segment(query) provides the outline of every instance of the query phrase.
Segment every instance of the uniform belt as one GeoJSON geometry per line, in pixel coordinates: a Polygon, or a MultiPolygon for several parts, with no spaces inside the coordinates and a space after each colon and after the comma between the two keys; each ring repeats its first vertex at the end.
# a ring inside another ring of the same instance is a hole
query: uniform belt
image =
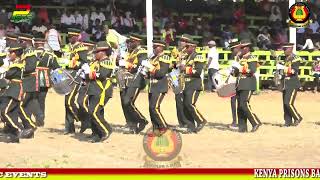
{"type": "Polygon", "coordinates": [[[187,82],[192,80],[192,78],[185,78],[184,80],[187,82]]]}
{"type": "Polygon", "coordinates": [[[22,80],[16,79],[12,79],[9,81],[13,82],[22,83],[22,80]]]}
{"type": "Polygon", "coordinates": [[[151,79],[150,82],[152,83],[156,83],[160,80],[155,79],[151,79]]]}
{"type": "Polygon", "coordinates": [[[36,69],[41,70],[49,70],[49,68],[47,67],[36,67],[36,69]]]}
{"type": "Polygon", "coordinates": [[[23,76],[28,77],[30,75],[37,76],[37,72],[33,72],[33,73],[26,74],[23,76]]]}

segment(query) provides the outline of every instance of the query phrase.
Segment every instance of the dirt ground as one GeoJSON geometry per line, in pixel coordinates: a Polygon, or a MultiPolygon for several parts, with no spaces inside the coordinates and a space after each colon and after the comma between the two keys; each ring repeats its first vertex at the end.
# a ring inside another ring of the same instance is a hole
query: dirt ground
{"type": "MultiPolygon", "coordinates": [[[[299,127],[284,128],[279,126],[284,123],[283,118],[280,92],[272,91],[264,91],[260,95],[252,97],[252,108],[264,124],[256,133],[249,133],[243,134],[232,131],[225,126],[231,122],[231,112],[229,99],[218,98],[215,93],[207,93],[201,94],[197,104],[198,108],[209,122],[207,126],[198,134],[182,134],[182,149],[180,153],[182,167],[230,168],[245,167],[251,168],[256,167],[320,167],[320,143],[319,139],[320,125],[319,111],[320,107],[320,94],[314,94],[310,92],[299,93],[296,102],[297,109],[304,118],[299,127]]],[[[46,122],[45,128],[38,128],[34,140],[21,140],[20,144],[10,144],[0,143],[0,167],[87,167],[94,168],[99,167],[104,168],[135,168],[143,166],[145,154],[142,143],[143,135],[127,135],[117,132],[113,133],[110,139],[103,143],[91,144],[83,134],[69,135],[63,135],[64,121],[64,97],[50,92],[47,99],[46,122]]],[[[115,91],[114,96],[106,107],[106,117],[111,124],[124,126],[125,122],[120,104],[119,92],[115,91]]],[[[177,124],[174,96],[171,92],[164,99],[161,110],[168,122],[172,124],[177,124]]],[[[143,93],[137,98],[137,106],[147,118],[148,117],[147,94],[143,93]]],[[[84,134],[91,134],[90,129],[84,134]]]]}

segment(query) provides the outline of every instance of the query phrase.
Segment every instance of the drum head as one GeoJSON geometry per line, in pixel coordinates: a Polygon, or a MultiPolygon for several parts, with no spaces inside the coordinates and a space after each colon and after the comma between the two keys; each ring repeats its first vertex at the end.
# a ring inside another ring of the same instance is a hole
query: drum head
{"type": "Polygon", "coordinates": [[[62,69],[57,69],[52,72],[50,77],[53,85],[52,86],[56,93],[57,93],[61,95],[66,95],[70,93],[73,89],[75,85],[74,81],[72,77],[66,70],[62,69]]]}
{"type": "Polygon", "coordinates": [[[217,89],[217,93],[219,97],[231,97],[236,95],[236,83],[232,83],[228,84],[225,84],[221,86],[221,87],[217,89]]]}

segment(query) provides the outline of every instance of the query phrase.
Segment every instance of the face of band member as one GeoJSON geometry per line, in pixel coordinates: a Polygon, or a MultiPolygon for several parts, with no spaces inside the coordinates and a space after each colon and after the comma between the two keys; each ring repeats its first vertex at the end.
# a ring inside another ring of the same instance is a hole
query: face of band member
{"type": "Polygon", "coordinates": [[[10,39],[12,38],[8,39],[10,38],[6,39],[6,43],[8,47],[12,44],[15,43],[19,42],[18,41],[18,39],[10,39]]]}
{"type": "Polygon", "coordinates": [[[192,45],[187,45],[186,48],[187,48],[187,52],[189,55],[193,53],[195,50],[196,46],[192,45]]]}
{"type": "Polygon", "coordinates": [[[105,55],[106,54],[102,51],[98,51],[97,53],[96,51],[95,58],[97,61],[98,61],[102,59],[105,55]]]}
{"type": "Polygon", "coordinates": [[[75,44],[78,40],[78,36],[71,35],[70,37],[69,35],[69,41],[71,44],[75,44]]]}
{"type": "Polygon", "coordinates": [[[20,40],[21,46],[24,48],[29,47],[33,45],[31,40],[20,40]]]}
{"type": "Polygon", "coordinates": [[[130,42],[130,46],[132,50],[134,49],[140,45],[140,41],[135,40],[131,40],[130,42]]]}
{"type": "Polygon", "coordinates": [[[243,47],[241,51],[243,51],[241,53],[241,57],[246,54],[250,52],[250,47],[248,46],[244,47],[243,47]]]}
{"type": "Polygon", "coordinates": [[[9,54],[9,59],[10,61],[14,61],[16,58],[17,57],[15,51],[11,51],[9,54]]]}
{"type": "Polygon", "coordinates": [[[241,49],[239,45],[238,47],[233,48],[232,51],[233,56],[240,55],[239,53],[241,53],[241,49]]]}
{"type": "Polygon", "coordinates": [[[284,53],[287,57],[288,56],[291,55],[293,51],[293,47],[285,47],[284,49],[283,47],[284,53]]]}
{"type": "Polygon", "coordinates": [[[95,59],[99,61],[100,60],[102,60],[105,56],[106,58],[106,51],[99,51],[95,53],[95,59]]]}
{"type": "Polygon", "coordinates": [[[164,47],[162,46],[154,46],[153,48],[155,49],[153,50],[155,55],[158,55],[162,53],[164,49],[164,47]]]}
{"type": "Polygon", "coordinates": [[[44,46],[44,42],[35,42],[34,46],[35,44],[35,48],[45,47],[44,46]]]}
{"type": "Polygon", "coordinates": [[[186,42],[185,41],[181,39],[179,42],[179,47],[183,48],[186,47],[186,42]]]}

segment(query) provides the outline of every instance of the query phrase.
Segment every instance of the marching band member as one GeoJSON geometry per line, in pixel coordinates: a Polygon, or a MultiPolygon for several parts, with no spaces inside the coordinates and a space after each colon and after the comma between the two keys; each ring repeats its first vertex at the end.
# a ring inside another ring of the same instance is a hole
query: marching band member
{"type": "MultiPolygon", "coordinates": [[[[233,129],[238,128],[238,124],[237,107],[237,98],[236,96],[232,96],[231,99],[231,104],[232,118],[232,122],[229,127],[233,129]]],[[[234,57],[234,63],[239,62],[240,59],[239,56],[241,53],[241,44],[240,42],[236,40],[237,41],[230,42],[230,48],[234,57]]]]}
{"type": "Polygon", "coordinates": [[[203,80],[201,76],[202,75],[205,64],[205,60],[202,56],[202,55],[195,52],[198,42],[196,41],[188,41],[187,44],[187,55],[185,58],[186,61],[185,66],[185,86],[183,92],[183,97],[184,111],[188,120],[192,122],[196,122],[197,126],[194,132],[198,132],[204,127],[207,122],[204,118],[200,113],[196,107],[196,103],[198,98],[201,91],[203,91],[203,80]]]}
{"type": "Polygon", "coordinates": [[[168,72],[170,67],[171,61],[169,56],[164,54],[164,50],[166,43],[162,41],[157,41],[153,41],[154,52],[154,56],[150,60],[151,67],[149,70],[150,77],[149,96],[149,111],[151,119],[153,126],[153,131],[155,135],[159,136],[166,132],[167,124],[163,116],[160,111],[160,106],[163,99],[168,90],[168,80],[166,75],[168,72]]]}
{"type": "Polygon", "coordinates": [[[11,33],[7,33],[6,36],[6,47],[12,47],[10,46],[14,44],[17,43],[18,39],[18,35],[11,33]]]}
{"type": "Polygon", "coordinates": [[[115,68],[115,63],[108,58],[111,54],[111,47],[104,41],[98,42],[95,51],[95,61],[91,62],[89,67],[88,65],[84,65],[83,68],[85,72],[86,76],[89,80],[88,90],[87,93],[89,100],[89,104],[88,108],[90,116],[90,120],[92,121],[91,126],[94,135],[92,139],[92,143],[102,142],[108,138],[112,132],[112,128],[104,118],[104,107],[112,96],[113,89],[112,84],[110,79],[114,68],[115,68]]]}
{"type": "Polygon", "coordinates": [[[119,62],[119,66],[125,67],[131,74],[135,74],[133,79],[129,79],[127,83],[127,88],[121,92],[120,97],[121,95],[121,102],[123,110],[126,120],[126,129],[128,133],[132,134],[141,132],[145,127],[148,123],[146,119],[142,114],[136,107],[134,104],[141,90],[145,89],[146,83],[144,77],[139,73],[137,74],[138,69],[141,64],[143,60],[147,59],[147,51],[141,47],[141,41],[143,40],[141,36],[135,34],[131,34],[129,40],[129,44],[130,52],[126,60],[119,62]]]}
{"type": "MultiPolygon", "coordinates": [[[[187,34],[183,34],[180,39],[178,48],[174,48],[171,53],[173,67],[178,69],[182,67],[185,62],[183,61],[186,56],[187,56],[186,49],[186,42],[192,40],[191,36],[187,34]]],[[[176,92],[175,95],[176,109],[179,126],[181,128],[186,128],[189,130],[193,129],[195,128],[194,123],[190,122],[186,117],[185,113],[184,112],[183,97],[183,93],[182,91],[180,92],[176,92]]]]}
{"type": "MultiPolygon", "coordinates": [[[[82,133],[88,128],[90,127],[89,115],[88,106],[88,97],[87,93],[88,87],[88,82],[85,77],[86,76],[81,76],[82,78],[82,82],[80,88],[78,92],[77,103],[79,108],[78,111],[78,117],[80,118],[81,124],[80,131],[78,132],[82,133]]],[[[93,61],[94,61],[94,55],[93,51],[95,44],[94,42],[90,41],[85,41],[87,42],[83,42],[83,44],[88,50],[87,58],[89,63],[93,61]]]]}
{"type": "MultiPolygon", "coordinates": [[[[2,95],[5,89],[7,88],[8,84],[4,77],[6,72],[9,65],[9,60],[7,56],[7,51],[6,53],[4,49],[3,48],[0,52],[0,109],[2,109],[6,107],[1,105],[3,105],[2,100],[3,102],[4,98],[2,95]]],[[[4,128],[3,130],[7,129],[5,124],[4,123],[4,128]]],[[[0,113],[0,120],[2,120],[3,119],[0,113]]]]}
{"type": "MultiPolygon", "coordinates": [[[[24,121],[25,119],[21,117],[20,112],[21,101],[23,100],[23,88],[22,81],[24,69],[25,64],[21,60],[23,53],[22,47],[17,44],[10,44],[9,53],[9,60],[12,62],[8,69],[5,73],[5,78],[8,82],[8,88],[4,91],[3,95],[3,100],[1,103],[1,115],[3,120],[6,124],[6,131],[5,131],[8,135],[5,140],[5,142],[14,143],[18,143],[20,138],[31,138],[34,134],[33,129],[29,128],[30,129],[25,129],[18,121],[18,116],[24,121]]],[[[25,124],[25,122],[22,123],[25,124]]]]}
{"type": "MultiPolygon", "coordinates": [[[[81,82],[81,78],[78,74],[78,72],[81,68],[83,64],[87,63],[87,55],[88,51],[86,47],[79,41],[80,30],[71,28],[68,29],[69,43],[69,48],[71,52],[71,58],[69,62],[68,69],[71,70],[71,74],[75,79],[76,82],[81,82]]],[[[76,84],[70,94],[66,95],[65,98],[66,117],[65,118],[65,134],[75,133],[75,131],[74,120],[79,121],[81,120],[78,116],[78,108],[76,104],[76,98],[80,85],[76,84]]]]}
{"type": "MultiPolygon", "coordinates": [[[[19,37],[15,34],[11,33],[6,33],[6,37],[5,39],[6,43],[6,48],[2,50],[0,59],[1,59],[0,62],[1,68],[0,66],[1,71],[0,73],[1,75],[0,80],[0,109],[6,108],[2,106],[1,105],[6,105],[2,103],[1,102],[2,102],[4,98],[2,95],[4,90],[7,88],[8,84],[4,77],[5,73],[5,72],[8,68],[10,64],[9,57],[9,53],[8,51],[9,47],[13,45],[13,44],[17,44],[18,38],[19,37]]],[[[7,127],[5,123],[3,130],[3,132],[6,132],[8,128],[7,127]]]]}
{"type": "Polygon", "coordinates": [[[37,78],[36,69],[38,58],[37,60],[36,54],[34,50],[33,43],[33,36],[28,34],[26,34],[20,33],[22,34],[18,34],[19,41],[21,41],[22,46],[25,48],[23,53],[21,57],[21,61],[26,64],[25,65],[23,71],[23,77],[22,82],[24,94],[24,97],[20,105],[20,111],[23,124],[25,129],[29,129],[33,131],[37,130],[36,129],[36,125],[35,122],[31,119],[32,111],[33,113],[33,108],[40,108],[40,106],[38,102],[37,78]],[[31,104],[34,102],[36,104],[31,104]]]}
{"type": "Polygon", "coordinates": [[[36,89],[38,90],[38,101],[40,105],[40,108],[33,108],[37,126],[41,127],[44,126],[45,112],[45,102],[48,91],[52,84],[50,83],[52,83],[50,79],[50,70],[54,70],[60,67],[57,60],[59,58],[52,52],[44,49],[45,39],[39,38],[35,38],[34,41],[35,46],[36,50],[35,50],[38,61],[36,69],[37,77],[36,89]]]}
{"type": "Polygon", "coordinates": [[[251,55],[250,48],[251,43],[245,42],[241,42],[241,49],[242,47],[241,53],[239,57],[241,58],[238,64],[233,66],[233,74],[238,77],[236,93],[237,93],[237,102],[238,106],[237,109],[239,128],[239,132],[247,132],[247,119],[249,120],[252,126],[251,132],[257,131],[261,123],[257,116],[253,113],[251,109],[250,102],[251,96],[253,91],[256,90],[256,77],[253,75],[256,71],[258,64],[258,60],[256,56],[251,55]]]}
{"type": "MultiPolygon", "coordinates": [[[[0,51],[0,90],[3,89],[5,89],[7,87],[7,83],[3,77],[2,77],[5,71],[6,71],[6,67],[9,65],[8,62],[7,53],[4,51],[0,51]]],[[[0,93],[0,99],[1,97],[1,91],[0,93]]],[[[1,104],[1,99],[0,102],[1,104]]]]}
{"type": "Polygon", "coordinates": [[[300,57],[294,54],[293,53],[293,48],[294,44],[292,43],[288,43],[283,46],[284,53],[286,58],[285,59],[285,65],[277,64],[277,69],[282,69],[283,71],[283,80],[284,86],[282,94],[283,100],[283,104],[285,125],[286,127],[291,126],[296,126],[301,122],[303,118],[301,116],[297,111],[294,105],[295,100],[297,93],[297,91],[300,87],[300,83],[298,75],[299,75],[299,67],[301,59],[300,57]],[[292,119],[294,119],[294,122],[292,122],[292,119]]]}

